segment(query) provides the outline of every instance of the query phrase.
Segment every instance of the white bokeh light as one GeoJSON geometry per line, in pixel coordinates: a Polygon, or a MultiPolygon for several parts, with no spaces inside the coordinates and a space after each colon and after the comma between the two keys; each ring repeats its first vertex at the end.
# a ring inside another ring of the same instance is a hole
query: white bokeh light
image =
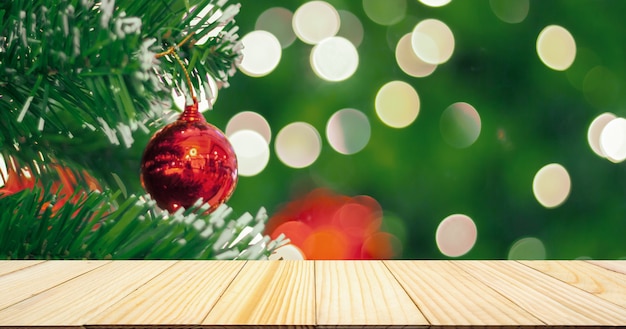
{"type": "Polygon", "coordinates": [[[336,35],[340,27],[340,17],[338,11],[331,5],[324,1],[309,1],[300,6],[293,14],[292,25],[293,30],[298,38],[302,41],[308,44],[316,44],[325,39],[336,35]]]}
{"type": "Polygon", "coordinates": [[[508,254],[508,260],[542,260],[546,259],[546,250],[543,242],[537,238],[533,237],[525,237],[516,241],[511,247],[508,254]]]}
{"type": "Polygon", "coordinates": [[[274,35],[269,32],[261,30],[256,30],[245,35],[241,40],[244,47],[242,51],[243,55],[243,59],[238,66],[243,73],[249,76],[256,77],[261,77],[269,74],[276,68],[280,61],[282,52],[282,48],[280,42],[274,35]]]}
{"type": "MultiPolygon", "coordinates": [[[[201,9],[197,14],[195,12],[199,9],[195,6],[190,9],[190,14],[195,14],[195,17],[191,20],[190,25],[195,26],[199,24],[203,19],[213,11],[215,6],[210,4],[201,9]]],[[[219,26],[209,32],[196,41],[195,44],[202,45],[206,43],[211,37],[215,37],[223,30],[223,26],[219,26]]],[[[223,15],[223,11],[218,8],[213,13],[209,19],[205,21],[203,25],[208,25],[215,22],[219,18],[223,15]]],[[[202,33],[203,28],[199,28],[194,34],[198,35],[202,33]]],[[[185,19],[186,15],[182,18],[185,19]]]]}
{"type": "MultiPolygon", "coordinates": [[[[213,108],[218,96],[218,89],[217,84],[213,78],[207,76],[206,81],[200,81],[202,87],[199,91],[194,88],[194,93],[197,94],[198,110],[202,113],[213,108]]],[[[182,92],[179,92],[176,88],[172,88],[171,94],[175,105],[178,109],[184,110],[185,106],[192,103],[191,97],[185,95],[188,95],[188,89],[186,84],[182,84],[182,92]]]]}
{"type": "Polygon", "coordinates": [[[339,10],[338,13],[339,13],[341,22],[339,31],[337,32],[337,36],[343,37],[349,40],[355,47],[359,47],[363,39],[364,35],[364,29],[362,24],[360,20],[357,16],[350,12],[345,10],[339,10]]]}
{"type": "Polygon", "coordinates": [[[465,214],[453,214],[441,221],[436,231],[436,242],[440,252],[449,257],[458,257],[463,255],[470,251],[474,245],[477,239],[477,229],[473,220],[465,214]]]}
{"type": "Polygon", "coordinates": [[[426,63],[435,64],[441,64],[447,62],[453,54],[455,45],[454,35],[448,26],[442,21],[435,19],[425,19],[417,24],[413,30],[411,39],[412,47],[416,55],[426,63]]]}
{"type": "Polygon", "coordinates": [[[280,161],[286,165],[293,168],[304,168],[309,166],[315,162],[321,153],[321,138],[317,130],[309,124],[304,122],[295,122],[286,126],[279,131],[276,137],[275,144],[275,152],[280,161]]]}
{"type": "Polygon", "coordinates": [[[271,140],[271,128],[269,124],[265,118],[257,112],[249,111],[244,111],[238,113],[232,117],[226,125],[225,134],[229,136],[236,132],[240,130],[251,130],[255,131],[261,135],[265,140],[269,144],[271,140]]]}
{"type": "Polygon", "coordinates": [[[352,76],[358,67],[359,59],[358,53],[354,45],[348,40],[342,37],[331,37],[322,41],[312,48],[310,59],[311,67],[317,76],[328,81],[342,81],[352,76]]]}
{"type": "Polygon", "coordinates": [[[574,39],[570,32],[561,26],[555,25],[550,25],[543,29],[538,36],[536,43],[536,48],[538,56],[545,65],[554,70],[561,71],[568,69],[572,64],[576,56],[576,44],[574,39]]]}
{"type": "Polygon", "coordinates": [[[406,33],[399,41],[396,47],[395,52],[396,61],[401,70],[412,77],[426,77],[433,73],[438,66],[435,64],[426,63],[417,56],[413,50],[411,41],[412,35],[411,33],[406,33]]]}
{"type": "Polygon", "coordinates": [[[287,244],[278,248],[269,256],[269,260],[304,260],[305,258],[304,253],[296,246],[292,244],[287,244]]]}
{"type": "Polygon", "coordinates": [[[594,119],[589,126],[588,131],[587,137],[589,145],[595,154],[601,157],[605,158],[606,156],[603,151],[600,145],[600,138],[601,134],[605,127],[608,123],[616,118],[616,114],[606,112],[601,114],[594,119]]]}
{"type": "Polygon", "coordinates": [[[624,161],[626,158],[626,119],[619,117],[607,122],[600,135],[600,148],[605,157],[612,162],[617,163],[624,161]]]}
{"type": "Polygon", "coordinates": [[[450,3],[452,1],[450,0],[419,0],[419,2],[420,2],[427,6],[434,7],[441,7],[446,5],[450,3]]]}
{"type": "Polygon", "coordinates": [[[529,0],[490,0],[490,5],[492,10],[497,17],[501,20],[507,23],[514,24],[522,22],[527,16],[529,11],[529,0]]]}
{"type": "Polygon", "coordinates": [[[255,26],[255,30],[263,30],[272,33],[279,41],[283,49],[288,47],[295,41],[296,37],[293,31],[292,26],[293,13],[288,9],[280,7],[274,7],[266,10],[258,16],[255,26]]]}
{"type": "Polygon", "coordinates": [[[568,172],[562,165],[555,163],[551,163],[541,168],[535,175],[532,187],[534,196],[541,205],[547,208],[554,208],[559,206],[566,200],[570,193],[571,187],[571,180],[568,172]]]}
{"type": "Polygon", "coordinates": [[[407,5],[406,0],[387,0],[383,1],[379,0],[363,0],[362,4],[364,11],[369,18],[376,23],[381,25],[388,26],[398,23],[406,17],[407,5]]]}
{"type": "Polygon", "coordinates": [[[473,144],[479,137],[481,130],[481,119],[475,108],[469,104],[464,102],[459,102],[451,105],[442,113],[440,120],[440,129],[443,139],[450,145],[457,148],[466,148],[473,144]]]}
{"type": "Polygon", "coordinates": [[[411,124],[418,116],[420,108],[420,100],[418,94],[412,86],[405,82],[396,80],[388,83],[380,88],[376,95],[375,102],[375,109],[378,116],[384,124],[394,128],[403,128],[411,124]]]}
{"type": "Polygon", "coordinates": [[[369,121],[365,114],[355,109],[343,109],[334,113],[329,120],[326,127],[326,133],[328,141],[333,149],[342,154],[353,154],[359,152],[366,146],[369,141],[371,133],[371,129],[369,121]]]}
{"type": "Polygon", "coordinates": [[[261,136],[258,132],[251,130],[238,130],[230,136],[228,138],[236,154],[238,166],[238,174],[241,176],[253,176],[259,174],[268,164],[270,155],[269,152],[269,147],[263,136],[261,136]]]}

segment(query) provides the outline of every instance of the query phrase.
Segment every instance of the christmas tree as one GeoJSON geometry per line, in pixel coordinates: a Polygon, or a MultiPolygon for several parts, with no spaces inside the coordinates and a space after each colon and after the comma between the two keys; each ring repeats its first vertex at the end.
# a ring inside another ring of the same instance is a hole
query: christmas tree
{"type": "Polygon", "coordinates": [[[216,91],[211,84],[224,89],[242,57],[235,19],[240,7],[225,0],[98,1],[86,0],[47,1],[39,0],[17,0],[0,3],[0,158],[2,171],[0,177],[0,259],[131,259],[179,258],[188,259],[255,259],[267,257],[282,241],[261,237],[267,215],[265,209],[235,217],[232,209],[223,204],[210,214],[207,210],[215,206],[199,200],[193,205],[170,212],[161,210],[139,184],[139,159],[150,137],[163,126],[176,120],[181,111],[172,102],[172,91],[193,101],[192,96],[202,91],[211,102],[216,91]]]}

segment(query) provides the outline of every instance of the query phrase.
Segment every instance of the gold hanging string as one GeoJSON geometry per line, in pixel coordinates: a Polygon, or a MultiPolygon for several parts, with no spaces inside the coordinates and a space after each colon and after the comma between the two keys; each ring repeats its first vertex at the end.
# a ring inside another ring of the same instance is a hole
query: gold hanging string
{"type": "Polygon", "coordinates": [[[194,34],[194,32],[192,32],[188,35],[181,41],[176,45],[171,47],[165,51],[155,55],[155,58],[159,58],[163,57],[167,55],[172,55],[178,63],[182,69],[184,73],[192,99],[195,104],[196,99],[193,86],[191,82],[190,76],[184,64],[175,50],[179,48],[189,41],[194,34]]]}

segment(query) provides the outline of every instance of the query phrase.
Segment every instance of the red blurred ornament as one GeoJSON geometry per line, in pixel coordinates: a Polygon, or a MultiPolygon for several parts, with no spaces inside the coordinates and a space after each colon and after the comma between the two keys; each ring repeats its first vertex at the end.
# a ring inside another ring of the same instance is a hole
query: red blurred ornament
{"type": "Polygon", "coordinates": [[[206,122],[203,116],[199,113],[197,102],[194,98],[194,104],[186,106],[178,120],[165,126],[153,136],[146,147],[141,162],[141,182],[144,188],[148,192],[161,208],[172,212],[181,207],[188,208],[201,198],[210,205],[209,211],[213,211],[231,196],[237,183],[237,160],[234,150],[225,135],[216,127],[206,122]]]}

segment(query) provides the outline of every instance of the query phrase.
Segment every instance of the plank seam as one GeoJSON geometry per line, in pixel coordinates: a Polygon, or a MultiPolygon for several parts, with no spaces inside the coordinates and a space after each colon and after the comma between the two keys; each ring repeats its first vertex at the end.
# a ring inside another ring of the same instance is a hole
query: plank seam
{"type": "Polygon", "coordinates": [[[32,264],[24,267],[13,270],[2,274],[0,276],[4,276],[9,274],[14,273],[18,271],[24,270],[32,267],[40,265],[46,262],[42,260],[42,261],[35,263],[32,264]]]}
{"type": "Polygon", "coordinates": [[[215,301],[214,303],[199,323],[200,328],[201,327],[216,327],[213,325],[205,325],[203,324],[211,313],[215,306],[219,303],[221,299],[228,290],[235,280],[238,277],[245,266],[249,261],[245,260],[243,264],[237,271],[230,282],[225,286],[223,290],[215,301]]]}
{"type": "MultiPolygon", "coordinates": [[[[0,310],[3,310],[11,307],[15,305],[23,302],[29,299],[39,295],[52,289],[62,285],[66,283],[82,276],[103,266],[111,262],[112,261],[102,261],[102,265],[95,267],[70,278],[66,280],[62,281],[55,285],[51,286],[36,293],[34,293],[24,299],[22,299],[4,307],[0,308],[0,310]]],[[[46,261],[32,265],[34,266],[42,264],[49,262],[50,261],[46,261]]],[[[29,266],[25,268],[29,268],[33,266],[29,266]]]]}
{"type": "Polygon", "coordinates": [[[428,326],[429,328],[434,326],[432,322],[422,310],[417,303],[406,289],[404,285],[398,280],[398,278],[394,272],[389,267],[386,260],[383,260],[382,262],[384,266],[398,284],[413,303],[422,315],[428,322],[428,326]]]}
{"type": "MultiPolygon", "coordinates": [[[[581,288],[575,285],[573,285],[561,279],[560,278],[541,271],[530,266],[522,262],[516,262],[528,268],[541,274],[557,280],[564,283],[571,287],[583,292],[584,293],[593,297],[594,298],[598,298],[610,303],[626,311],[626,307],[625,309],[624,306],[617,304],[614,302],[608,299],[603,298],[591,292],[581,288]]],[[[612,270],[599,266],[602,269],[611,271],[612,270]]],[[[614,272],[617,273],[622,274],[624,273],[618,272],[614,272]]],[[[588,264],[592,264],[594,263],[590,263],[588,264]]]]}
{"type": "Polygon", "coordinates": [[[317,273],[318,261],[313,260],[313,276],[312,281],[313,279],[313,292],[315,301],[314,304],[314,327],[317,328],[319,327],[318,316],[318,311],[317,288],[318,290],[317,283],[317,273]]]}
{"type": "Polygon", "coordinates": [[[534,318],[540,322],[545,326],[550,327],[550,325],[546,322],[534,314],[524,307],[500,292],[491,286],[487,284],[480,278],[476,276],[462,267],[457,265],[454,261],[448,262],[467,274],[480,282],[482,282],[484,286],[493,291],[507,300],[518,307],[529,315],[534,318]]]}

